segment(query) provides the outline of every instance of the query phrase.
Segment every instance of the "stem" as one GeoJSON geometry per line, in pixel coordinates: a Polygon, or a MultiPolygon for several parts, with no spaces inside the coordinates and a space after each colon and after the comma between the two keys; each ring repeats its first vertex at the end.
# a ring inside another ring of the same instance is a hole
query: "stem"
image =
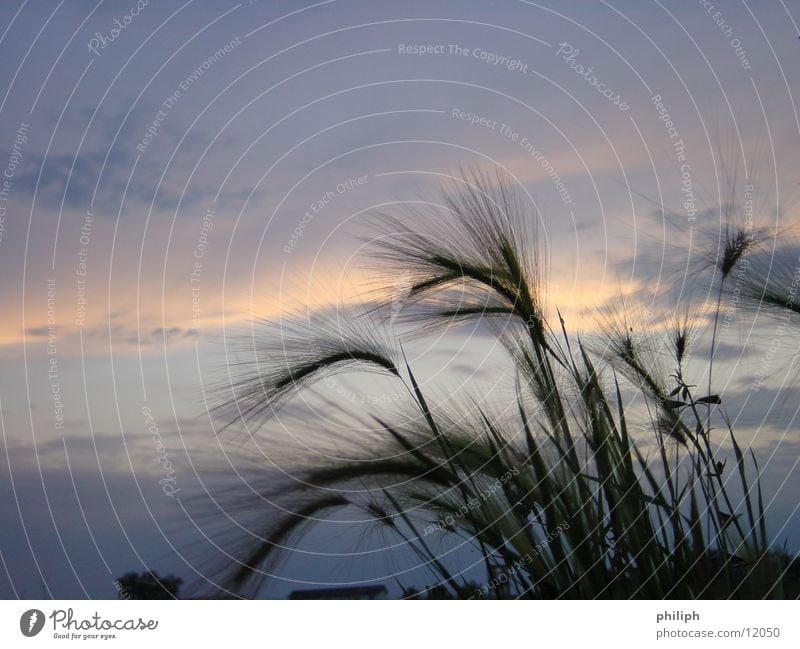
{"type": "MultiPolygon", "coordinates": [[[[711,396],[712,390],[712,381],[713,365],[716,345],[716,341],[721,303],[721,299],[725,281],[724,275],[721,279],[717,299],[714,321],[709,363],[708,384],[708,390],[707,394],[711,396]]],[[[707,404],[708,410],[706,422],[706,433],[710,435],[710,416],[712,403],[707,404]]]]}

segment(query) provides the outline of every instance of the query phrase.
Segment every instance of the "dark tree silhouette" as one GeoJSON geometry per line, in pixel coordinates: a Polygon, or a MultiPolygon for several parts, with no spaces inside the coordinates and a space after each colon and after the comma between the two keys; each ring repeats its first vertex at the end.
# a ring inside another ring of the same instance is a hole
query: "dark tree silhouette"
{"type": "Polygon", "coordinates": [[[162,577],[152,571],[147,571],[140,574],[133,572],[128,572],[117,580],[119,599],[155,600],[160,599],[177,599],[179,590],[183,580],[173,575],[162,577]]]}

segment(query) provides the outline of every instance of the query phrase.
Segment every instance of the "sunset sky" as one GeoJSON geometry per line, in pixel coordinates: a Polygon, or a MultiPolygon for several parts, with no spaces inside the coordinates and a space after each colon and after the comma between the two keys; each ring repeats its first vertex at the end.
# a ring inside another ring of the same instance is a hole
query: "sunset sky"
{"type": "MultiPolygon", "coordinates": [[[[406,201],[436,201],[438,186],[462,168],[502,169],[526,194],[538,224],[546,266],[548,303],[561,309],[569,326],[591,335],[596,312],[626,296],[656,313],[680,292],[702,300],[713,286],[694,261],[702,250],[713,250],[722,222],[720,204],[750,205],[755,224],[777,233],[798,224],[800,8],[793,2],[679,1],[616,2],[438,1],[381,2],[350,0],[254,2],[13,2],[0,6],[0,174],[0,358],[0,411],[3,442],[0,465],[0,596],[115,597],[113,579],[126,571],[152,568],[190,580],[204,571],[183,547],[198,538],[180,500],[197,489],[208,453],[225,465],[206,395],[223,378],[227,344],[256,318],[338,305],[345,311],[374,296],[376,269],[364,261],[375,212],[396,213],[406,201]]],[[[739,316],[722,340],[720,370],[732,401],[751,394],[740,421],[763,454],[773,535],[800,547],[797,408],[796,337],[784,336],[764,388],[753,392],[750,377],[765,361],[775,322],[739,316]]],[[[413,356],[430,385],[448,375],[463,383],[466,364],[478,362],[482,380],[492,383],[498,352],[484,337],[461,332],[413,356]]],[[[302,581],[376,579],[390,572],[390,560],[346,574],[327,556],[345,542],[322,531],[309,558],[289,562],[270,594],[284,595],[302,581]]]]}

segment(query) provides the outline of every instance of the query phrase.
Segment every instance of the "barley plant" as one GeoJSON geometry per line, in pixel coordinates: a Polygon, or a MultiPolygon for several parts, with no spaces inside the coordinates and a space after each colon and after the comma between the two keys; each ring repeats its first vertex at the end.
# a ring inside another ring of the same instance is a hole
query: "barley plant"
{"type": "MultiPolygon", "coordinates": [[[[342,321],[322,315],[311,322],[283,318],[280,331],[256,328],[248,341],[251,357],[232,363],[216,409],[225,420],[254,434],[301,393],[338,374],[365,372],[384,374],[407,399],[386,403],[327,402],[326,416],[338,408],[370,434],[353,432],[358,458],[297,461],[293,481],[257,479],[235,497],[236,506],[251,512],[252,528],[231,530],[227,563],[219,569],[226,590],[239,596],[256,596],[265,575],[295,541],[337,510],[357,511],[414,553],[429,572],[430,597],[478,598],[787,598],[788,571],[796,566],[769,540],[756,455],[737,441],[721,397],[713,392],[710,380],[722,300],[738,266],[760,240],[730,223],[711,270],[719,275],[710,308],[700,316],[676,304],[672,324],[647,321],[627,307],[605,313],[594,334],[576,335],[545,301],[543,262],[536,230],[537,215],[506,177],[470,171],[445,187],[438,210],[376,216],[372,256],[388,279],[404,277],[403,292],[389,290],[384,305],[372,301],[361,317],[342,321]],[[468,385],[450,399],[435,399],[404,355],[408,338],[470,324],[492,334],[501,345],[515,388],[486,400],[471,394],[468,385]],[[442,539],[477,552],[482,580],[464,576],[456,552],[443,556],[442,539]],[[710,353],[702,364],[686,362],[703,323],[714,330],[710,353]],[[265,503],[284,503],[266,513],[265,503]]],[[[743,291],[756,303],[785,305],[784,284],[777,277],[763,285],[749,277],[743,291]]],[[[298,420],[296,435],[327,425],[318,410],[298,420]]],[[[411,584],[402,586],[407,597],[421,596],[411,584]]]]}

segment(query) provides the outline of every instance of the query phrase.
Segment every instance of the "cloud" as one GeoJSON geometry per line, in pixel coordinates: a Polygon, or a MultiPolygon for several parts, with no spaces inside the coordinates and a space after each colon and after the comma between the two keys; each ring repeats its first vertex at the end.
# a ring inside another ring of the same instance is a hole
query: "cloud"
{"type": "Polygon", "coordinates": [[[118,150],[112,150],[106,162],[106,153],[98,152],[71,154],[52,154],[45,159],[41,156],[31,156],[24,172],[18,175],[15,182],[15,187],[35,197],[38,202],[46,207],[57,208],[64,202],[66,208],[87,209],[91,204],[101,172],[105,172],[105,184],[99,186],[101,205],[108,196],[106,188],[113,185],[117,188],[125,186],[124,170],[130,166],[131,160],[129,155],[118,150]]]}

